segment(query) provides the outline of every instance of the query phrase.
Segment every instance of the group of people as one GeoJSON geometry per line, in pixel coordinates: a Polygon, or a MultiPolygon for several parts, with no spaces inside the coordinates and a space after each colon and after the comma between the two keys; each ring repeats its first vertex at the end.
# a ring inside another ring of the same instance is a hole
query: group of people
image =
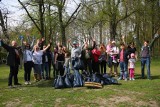
{"type": "MultiPolygon", "coordinates": [[[[106,68],[109,67],[109,71],[108,73],[112,76],[118,76],[118,65],[120,68],[120,74],[118,79],[121,80],[123,79],[127,81],[128,79],[131,80],[135,80],[134,76],[134,72],[135,64],[138,54],[137,55],[136,49],[133,42],[132,42],[128,45],[127,46],[123,40],[120,44],[120,48],[116,45],[116,41],[110,41],[107,45],[103,44],[98,45],[94,39],[91,39],[90,42],[86,41],[85,40],[83,45],[78,44],[77,40],[72,42],[69,39],[68,41],[72,47],[70,51],[67,47],[63,46],[59,43],[53,48],[51,40],[46,46],[45,44],[45,40],[46,39],[42,38],[40,40],[39,38],[35,44],[35,39],[32,40],[27,42],[22,40],[22,46],[18,47],[16,41],[12,41],[10,46],[7,44],[2,41],[4,40],[0,40],[2,47],[3,47],[8,51],[7,64],[8,65],[10,66],[10,70],[8,84],[9,87],[12,87],[12,79],[14,76],[14,85],[21,85],[18,81],[18,76],[17,78],[20,62],[21,55],[22,57],[24,65],[24,78],[25,84],[31,84],[31,78],[30,80],[32,68],[34,69],[34,77],[35,81],[38,81],[42,79],[46,79],[47,80],[51,78],[51,67],[53,64],[53,76],[54,78],[58,75],[64,76],[65,74],[70,73],[70,70],[76,71],[82,70],[82,72],[87,72],[91,75],[94,73],[102,74],[106,74],[107,72],[106,68]],[[83,67],[77,67],[77,64],[80,60],[83,64],[83,67]],[[54,50],[52,52],[51,49],[52,49],[54,50]],[[113,73],[113,69],[114,67],[114,71],[113,73]]],[[[142,46],[140,54],[141,62],[141,70],[142,74],[141,77],[144,78],[144,71],[145,63],[147,66],[147,78],[151,80],[150,69],[150,52],[154,42],[157,38],[156,36],[149,45],[149,41],[144,41],[144,45],[142,46]]],[[[137,44],[140,43],[136,37],[134,37],[135,41],[137,41],[137,44]]]]}

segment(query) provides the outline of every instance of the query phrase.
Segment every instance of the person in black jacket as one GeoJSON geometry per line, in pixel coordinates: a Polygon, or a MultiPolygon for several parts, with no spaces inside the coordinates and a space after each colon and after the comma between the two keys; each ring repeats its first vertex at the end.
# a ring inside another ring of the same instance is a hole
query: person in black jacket
{"type": "Polygon", "coordinates": [[[0,40],[2,44],[2,47],[6,49],[8,52],[7,61],[7,65],[11,66],[10,67],[10,70],[8,82],[8,85],[11,89],[12,85],[12,77],[14,77],[14,85],[20,85],[22,84],[18,83],[18,76],[17,78],[18,74],[18,71],[20,63],[20,53],[18,48],[17,47],[17,42],[16,41],[12,41],[11,44],[11,46],[10,46],[6,44],[1,40],[0,40]]]}

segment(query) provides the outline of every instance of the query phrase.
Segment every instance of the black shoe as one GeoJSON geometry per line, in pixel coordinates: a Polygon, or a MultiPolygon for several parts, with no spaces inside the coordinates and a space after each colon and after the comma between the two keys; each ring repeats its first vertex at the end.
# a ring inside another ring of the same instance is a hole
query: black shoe
{"type": "Polygon", "coordinates": [[[17,83],[13,84],[16,85],[21,85],[23,84],[17,83]]]}

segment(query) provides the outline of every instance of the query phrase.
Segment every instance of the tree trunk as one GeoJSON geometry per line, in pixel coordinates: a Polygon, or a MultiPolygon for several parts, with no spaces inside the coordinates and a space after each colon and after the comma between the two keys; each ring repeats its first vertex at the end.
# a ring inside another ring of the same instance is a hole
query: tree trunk
{"type": "Polygon", "coordinates": [[[40,0],[39,5],[39,10],[40,22],[41,33],[40,31],[41,34],[41,37],[44,37],[44,23],[43,10],[44,12],[43,7],[44,3],[43,0],[40,0]]]}
{"type": "Polygon", "coordinates": [[[66,43],[65,30],[65,26],[63,22],[63,21],[62,17],[63,19],[62,14],[62,9],[60,5],[58,8],[59,13],[59,17],[60,27],[60,32],[61,36],[60,34],[61,38],[62,42],[61,40],[63,46],[64,44],[66,47],[66,43]]]}
{"type": "Polygon", "coordinates": [[[102,43],[102,30],[103,24],[102,26],[102,21],[100,21],[99,26],[100,39],[100,43],[102,43]]]}
{"type": "Polygon", "coordinates": [[[115,22],[111,21],[110,22],[110,40],[115,40],[116,35],[117,35],[116,31],[117,27],[117,24],[115,22]]]}

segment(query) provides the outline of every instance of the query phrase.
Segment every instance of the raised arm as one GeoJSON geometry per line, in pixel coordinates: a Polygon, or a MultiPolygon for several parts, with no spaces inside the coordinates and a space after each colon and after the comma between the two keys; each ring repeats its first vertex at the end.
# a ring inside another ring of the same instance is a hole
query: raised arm
{"type": "Polygon", "coordinates": [[[68,39],[68,42],[71,46],[72,48],[73,46],[72,42],[71,44],[71,39],[68,39]]]}
{"type": "Polygon", "coordinates": [[[4,43],[3,40],[0,39],[2,47],[8,51],[9,51],[11,47],[4,43]]]}
{"type": "Polygon", "coordinates": [[[45,48],[41,51],[45,52],[50,46],[50,43],[49,43],[46,48],[45,48]]]}
{"type": "Polygon", "coordinates": [[[136,38],[138,37],[134,35],[133,37],[137,45],[140,45],[138,46],[142,47],[142,45],[138,38],[136,38]]]}
{"type": "Polygon", "coordinates": [[[152,50],[153,45],[156,39],[157,40],[160,36],[160,35],[156,33],[154,36],[154,37],[149,45],[152,50]]]}
{"type": "Polygon", "coordinates": [[[30,45],[31,49],[33,49],[35,41],[35,37],[33,35],[32,41],[30,45]]]}

